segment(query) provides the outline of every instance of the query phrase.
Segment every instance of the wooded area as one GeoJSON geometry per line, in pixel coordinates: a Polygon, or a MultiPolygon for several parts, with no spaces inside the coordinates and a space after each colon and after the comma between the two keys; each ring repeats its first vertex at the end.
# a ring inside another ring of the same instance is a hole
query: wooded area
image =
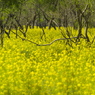
{"type": "Polygon", "coordinates": [[[88,28],[91,27],[95,27],[95,0],[0,0],[0,36],[0,43],[3,47],[3,35],[6,34],[10,39],[10,32],[11,32],[17,35],[15,36],[18,37],[18,31],[22,33],[25,38],[27,33],[28,28],[34,28],[34,26],[38,26],[38,27],[42,28],[43,34],[43,35],[45,34],[44,29],[44,28],[48,26],[49,30],[52,26],[55,30],[56,28],[57,27],[65,27],[67,28],[66,30],[68,38],[70,39],[70,31],[69,31],[67,27],[75,27],[73,28],[78,30],[76,41],[78,40],[78,42],[80,38],[83,38],[87,40],[87,42],[90,42],[90,40],[87,33],[88,33],[88,28]],[[85,27],[85,34],[82,33],[82,28],[85,27]],[[12,29],[15,29],[16,31],[16,33],[13,32],[12,29]],[[8,31],[5,30],[7,29],[8,31]]]}

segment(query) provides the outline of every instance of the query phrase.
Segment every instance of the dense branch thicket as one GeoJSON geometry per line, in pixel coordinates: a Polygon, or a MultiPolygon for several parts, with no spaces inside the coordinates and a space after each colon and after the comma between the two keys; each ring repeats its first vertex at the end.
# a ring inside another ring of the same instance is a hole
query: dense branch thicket
{"type": "MultiPolygon", "coordinates": [[[[3,40],[4,36],[2,35],[6,34],[10,39],[10,35],[11,31],[13,33],[12,29],[14,29],[17,31],[14,33],[16,36],[16,38],[21,36],[17,34],[19,33],[17,32],[21,32],[25,38],[27,36],[28,28],[34,28],[34,26],[38,26],[38,27],[42,28],[42,32],[43,34],[41,37],[41,38],[46,35],[44,29],[47,25],[50,30],[53,26],[53,28],[56,29],[56,27],[73,27],[78,30],[78,32],[76,36],[77,41],[78,41],[83,37],[85,38],[87,42],[91,42],[90,41],[88,34],[88,28],[91,27],[95,27],[95,14],[94,12],[95,6],[93,5],[95,2],[94,0],[91,0],[90,2],[86,0],[70,0],[72,1],[66,0],[44,0],[46,1],[42,0],[0,0],[0,36],[0,43],[3,47],[3,40]],[[82,28],[85,27],[85,31],[84,35],[82,32],[82,28]],[[5,30],[7,29],[8,31],[5,30]]],[[[66,30],[68,38],[68,39],[72,39],[70,37],[70,30],[69,33],[67,28],[66,30]]],[[[62,39],[66,39],[64,34],[62,39]]],[[[49,44],[48,44],[49,46],[52,42],[49,44]]],[[[56,41],[55,39],[54,43],[56,41]]]]}

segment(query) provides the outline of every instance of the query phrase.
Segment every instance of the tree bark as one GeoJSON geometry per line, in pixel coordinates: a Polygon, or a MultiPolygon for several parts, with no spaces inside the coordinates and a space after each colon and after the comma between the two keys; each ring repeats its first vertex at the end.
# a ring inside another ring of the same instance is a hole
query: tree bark
{"type": "Polygon", "coordinates": [[[82,33],[82,15],[78,9],[77,16],[78,14],[78,29],[79,27],[78,32],[77,39],[79,39],[81,37],[82,33]]]}

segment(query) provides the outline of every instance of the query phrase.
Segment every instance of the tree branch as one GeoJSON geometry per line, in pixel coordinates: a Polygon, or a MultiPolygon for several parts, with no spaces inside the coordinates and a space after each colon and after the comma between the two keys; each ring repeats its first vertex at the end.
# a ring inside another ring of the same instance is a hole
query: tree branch
{"type": "Polygon", "coordinates": [[[91,43],[93,44],[94,40],[95,40],[95,36],[94,36],[91,43]]]}
{"type": "MultiPolygon", "coordinates": [[[[38,46],[47,46],[52,44],[57,41],[61,40],[65,40],[77,38],[78,37],[66,38],[62,38],[56,39],[51,42],[47,44],[39,44],[32,41],[25,38],[23,38],[17,34],[18,37],[24,41],[24,40],[32,43],[38,46]]],[[[12,33],[16,34],[16,33],[12,31],[12,33]]]]}
{"type": "MultiPolygon", "coordinates": [[[[62,38],[56,39],[51,42],[47,44],[39,44],[25,38],[23,38],[14,32],[13,31],[11,32],[15,34],[21,39],[23,40],[21,41],[27,41],[34,44],[38,46],[47,46],[52,44],[57,41],[62,40],[63,40],[76,39],[78,38],[76,37],[66,38],[62,38]]],[[[85,37],[81,37],[79,38],[84,38],[85,40],[85,37]]]]}

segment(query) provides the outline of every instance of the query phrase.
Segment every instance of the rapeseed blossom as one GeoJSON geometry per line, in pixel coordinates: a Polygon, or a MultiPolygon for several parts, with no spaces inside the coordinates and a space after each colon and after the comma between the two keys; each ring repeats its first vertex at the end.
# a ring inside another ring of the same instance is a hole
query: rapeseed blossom
{"type": "MultiPolygon", "coordinates": [[[[15,35],[11,34],[13,38],[11,38],[12,40],[6,38],[5,41],[4,48],[1,49],[0,54],[0,95],[9,95],[7,94],[14,95],[68,95],[95,95],[95,49],[93,44],[89,49],[84,41],[82,44],[81,41],[77,47],[74,43],[73,48],[66,46],[66,45],[64,41],[59,42],[61,41],[55,43],[50,46],[42,47],[35,46],[35,45],[25,41],[21,41],[19,38],[15,40],[15,35]]],[[[40,28],[36,28],[32,29],[32,34],[30,29],[28,35],[27,33],[27,38],[36,42],[40,43],[44,42],[45,43],[53,40],[59,38],[57,37],[62,37],[58,29],[56,30],[53,29],[49,30],[46,27],[45,31],[47,36],[46,42],[39,40],[40,38],[40,32],[42,32],[40,28]],[[52,35],[52,32],[56,32],[54,33],[52,35]]],[[[89,31],[94,31],[93,29],[89,31]]]]}

